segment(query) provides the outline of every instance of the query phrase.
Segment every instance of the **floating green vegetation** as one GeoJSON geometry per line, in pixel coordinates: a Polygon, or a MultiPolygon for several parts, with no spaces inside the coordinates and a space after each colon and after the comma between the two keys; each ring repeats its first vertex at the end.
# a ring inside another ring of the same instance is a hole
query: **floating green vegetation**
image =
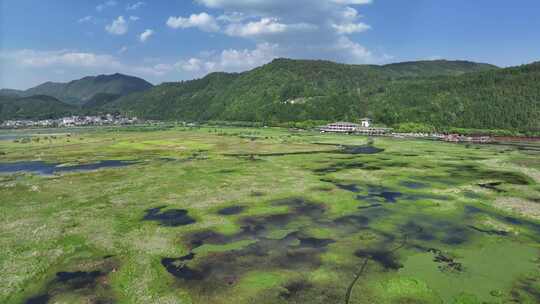
{"type": "Polygon", "coordinates": [[[44,176],[23,168],[0,174],[0,248],[0,297],[0,303],[263,303],[540,303],[540,227],[538,203],[540,191],[537,155],[518,149],[505,149],[503,154],[500,146],[466,146],[418,140],[375,139],[373,143],[362,137],[318,134],[309,132],[291,134],[283,129],[202,128],[188,129],[175,127],[146,129],[142,127],[112,130],[95,128],[23,144],[0,140],[0,167],[15,163],[82,164],[130,161],[128,166],[105,166],[82,170],[53,170],[44,176]]]}

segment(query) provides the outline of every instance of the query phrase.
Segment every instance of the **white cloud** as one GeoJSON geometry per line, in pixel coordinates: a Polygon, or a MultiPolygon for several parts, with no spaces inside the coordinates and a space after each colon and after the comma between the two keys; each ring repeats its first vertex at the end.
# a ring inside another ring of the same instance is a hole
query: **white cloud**
{"type": "Polygon", "coordinates": [[[93,22],[95,20],[94,17],[89,15],[90,16],[87,16],[83,17],[78,20],[78,23],[82,23],[93,22]]]}
{"type": "Polygon", "coordinates": [[[244,14],[239,12],[225,12],[225,13],[217,17],[216,19],[219,21],[230,23],[239,23],[247,19],[249,17],[244,14]]]}
{"type": "Polygon", "coordinates": [[[224,9],[230,11],[236,11],[249,10],[253,12],[269,11],[276,7],[284,8],[285,7],[302,7],[302,11],[307,10],[311,7],[329,7],[332,5],[344,6],[345,5],[362,5],[371,4],[373,0],[315,0],[317,1],[309,0],[298,0],[294,1],[286,0],[271,0],[273,1],[265,0],[196,0],[198,3],[213,9],[224,9]]]}
{"type": "Polygon", "coordinates": [[[343,9],[342,14],[344,21],[348,21],[351,22],[359,18],[360,17],[357,10],[354,8],[348,6],[343,9]]]}
{"type": "Polygon", "coordinates": [[[129,73],[139,75],[150,77],[161,77],[171,72],[175,69],[174,65],[159,63],[161,64],[157,64],[150,66],[136,66],[129,69],[129,73]]]}
{"type": "Polygon", "coordinates": [[[136,16],[131,16],[128,18],[132,21],[136,21],[140,20],[140,17],[136,16]]]}
{"type": "Polygon", "coordinates": [[[88,52],[81,52],[69,50],[49,51],[39,51],[28,49],[24,49],[18,51],[1,54],[4,58],[8,57],[20,66],[24,67],[35,68],[58,67],[102,67],[106,66],[111,67],[119,66],[119,63],[113,56],[100,54],[96,54],[88,52]]]}
{"type": "Polygon", "coordinates": [[[368,49],[346,37],[342,37],[337,41],[337,44],[330,49],[334,48],[336,51],[346,53],[355,63],[373,63],[377,60],[373,56],[372,52],[368,50],[368,49]]]}
{"type": "Polygon", "coordinates": [[[345,5],[360,5],[371,4],[372,2],[372,0],[331,0],[334,2],[338,4],[345,5]]]}
{"type": "Polygon", "coordinates": [[[127,33],[128,31],[128,24],[124,18],[123,16],[119,16],[117,19],[113,20],[113,22],[105,27],[106,31],[114,35],[123,35],[127,33]]]}
{"type": "Polygon", "coordinates": [[[96,10],[98,11],[102,11],[106,9],[107,8],[116,6],[118,4],[117,1],[111,0],[109,0],[96,6],[96,10]]]}
{"type": "Polygon", "coordinates": [[[359,36],[355,36],[355,41],[348,37],[352,34],[364,32],[371,29],[370,25],[360,20],[362,17],[357,10],[357,6],[370,4],[373,0],[271,0],[196,0],[199,4],[214,10],[223,10],[217,19],[224,34],[247,39],[258,45],[265,43],[276,46],[276,50],[284,57],[312,59],[326,59],[349,63],[378,63],[386,59],[386,55],[376,54],[369,50],[358,41],[359,36]]]}
{"type": "Polygon", "coordinates": [[[265,64],[278,57],[277,51],[278,46],[267,43],[257,44],[256,49],[227,49],[209,58],[191,58],[187,60],[178,62],[175,66],[181,70],[187,72],[200,76],[210,72],[222,71],[233,72],[239,72],[251,69],[261,65],[265,64]]]}
{"type": "Polygon", "coordinates": [[[140,8],[146,4],[145,2],[140,1],[135,3],[129,4],[126,6],[126,10],[136,10],[140,8]]]}
{"type": "Polygon", "coordinates": [[[225,31],[228,35],[233,36],[239,36],[243,37],[250,36],[254,36],[264,34],[268,34],[284,32],[287,30],[287,25],[281,23],[275,18],[263,18],[259,20],[261,21],[251,22],[246,24],[242,24],[234,23],[229,25],[225,31]]]}
{"type": "Polygon", "coordinates": [[[152,29],[146,29],[144,32],[139,35],[139,40],[144,43],[145,42],[155,33],[152,29]]]}
{"type": "Polygon", "coordinates": [[[277,46],[266,43],[257,45],[256,49],[252,50],[245,49],[241,50],[230,49],[222,51],[218,64],[226,71],[240,71],[250,69],[269,62],[277,57],[275,53],[277,46]]]}
{"type": "Polygon", "coordinates": [[[349,34],[361,32],[371,29],[371,26],[368,25],[364,23],[348,23],[344,24],[333,24],[332,27],[336,29],[338,33],[343,34],[349,34]]]}
{"type": "Polygon", "coordinates": [[[195,27],[207,32],[216,32],[220,30],[220,28],[215,18],[204,12],[199,14],[192,14],[189,18],[179,17],[169,17],[167,21],[168,26],[174,29],[183,28],[183,29],[195,27]]]}
{"type": "Polygon", "coordinates": [[[287,32],[302,31],[314,31],[318,29],[317,25],[305,23],[290,24],[286,24],[282,23],[276,18],[262,18],[258,21],[249,22],[244,24],[238,23],[232,23],[228,25],[225,31],[226,34],[231,36],[248,37],[252,37],[266,35],[273,35],[287,32]]]}
{"type": "Polygon", "coordinates": [[[176,66],[177,67],[185,71],[190,72],[200,72],[203,68],[204,63],[201,59],[197,58],[191,58],[186,61],[182,61],[177,63],[176,66]]]}

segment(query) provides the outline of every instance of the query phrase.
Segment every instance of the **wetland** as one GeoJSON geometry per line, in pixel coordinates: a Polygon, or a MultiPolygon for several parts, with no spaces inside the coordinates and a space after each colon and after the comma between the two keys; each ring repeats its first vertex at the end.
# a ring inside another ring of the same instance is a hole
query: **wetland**
{"type": "Polygon", "coordinates": [[[0,303],[206,303],[256,303],[260,304],[287,303],[452,303],[540,303],[540,219],[537,212],[540,194],[540,154],[530,149],[497,145],[466,146],[440,142],[296,132],[276,128],[256,129],[204,127],[143,130],[128,128],[92,128],[67,135],[61,134],[42,140],[19,141],[10,137],[0,141],[0,206],[3,215],[0,227],[0,294],[0,303]]]}

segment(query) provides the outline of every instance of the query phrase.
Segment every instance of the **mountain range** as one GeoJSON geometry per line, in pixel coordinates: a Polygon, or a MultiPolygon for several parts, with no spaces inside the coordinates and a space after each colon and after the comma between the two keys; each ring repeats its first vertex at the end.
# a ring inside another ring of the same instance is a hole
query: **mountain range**
{"type": "Polygon", "coordinates": [[[450,126],[454,127],[525,130],[540,130],[540,63],[502,69],[492,65],[465,61],[448,61],[444,60],[408,62],[385,65],[349,65],[317,60],[276,59],[270,63],[243,73],[212,73],[200,79],[170,83],[153,86],[142,79],[118,74],[106,76],[88,77],[65,84],[47,83],[26,91],[0,90],[0,119],[15,118],[13,110],[7,113],[5,103],[21,103],[19,113],[34,113],[36,117],[42,116],[38,107],[43,107],[49,115],[59,115],[68,111],[79,113],[119,112],[148,119],[204,121],[211,120],[252,121],[269,123],[294,122],[310,120],[354,120],[366,116],[373,117],[377,122],[389,125],[408,122],[424,123],[439,127],[450,126]],[[37,94],[42,97],[31,97],[42,101],[30,111],[21,111],[25,107],[30,107],[28,97],[37,94]],[[42,100],[44,94],[56,98],[42,100]],[[65,103],[68,107],[57,107],[59,102],[65,103]],[[45,107],[48,102],[56,106],[45,107]],[[58,108],[58,113],[50,112],[58,108]]]}

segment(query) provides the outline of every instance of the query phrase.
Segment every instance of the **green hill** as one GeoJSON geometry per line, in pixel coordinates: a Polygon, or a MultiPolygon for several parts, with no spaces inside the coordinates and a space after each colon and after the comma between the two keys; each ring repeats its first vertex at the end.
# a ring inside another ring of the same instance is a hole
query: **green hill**
{"type": "MultiPolygon", "coordinates": [[[[434,77],[450,80],[465,77],[470,73],[499,70],[495,66],[462,61],[427,61],[400,63],[381,66],[371,65],[347,65],[324,61],[277,59],[271,63],[247,72],[239,74],[213,73],[202,79],[184,82],[164,84],[142,93],[128,95],[108,105],[109,109],[115,109],[142,117],[154,119],[217,120],[231,120],[277,122],[311,120],[353,120],[363,116],[374,116],[380,118],[380,112],[387,108],[376,106],[372,102],[390,87],[405,83],[422,83],[434,77]]],[[[383,122],[394,121],[391,119],[378,119],[383,122]]],[[[418,120],[425,121],[424,117],[418,120]]]]}
{"type": "Polygon", "coordinates": [[[84,104],[97,94],[102,93],[119,95],[121,96],[136,92],[140,92],[152,88],[151,84],[144,80],[139,78],[120,74],[104,75],[87,77],[67,83],[60,83],[48,82],[22,92],[23,96],[44,95],[51,96],[69,104],[80,105],[84,104]]]}
{"type": "Polygon", "coordinates": [[[176,83],[165,83],[139,94],[131,94],[121,98],[107,105],[105,109],[114,110],[119,110],[133,114],[139,114],[146,118],[160,120],[167,119],[205,120],[219,117],[218,116],[223,107],[222,101],[228,100],[225,94],[229,94],[230,87],[239,76],[239,74],[213,73],[201,79],[176,83]]]}
{"type": "Polygon", "coordinates": [[[57,118],[75,113],[78,109],[74,106],[66,104],[53,97],[41,95],[37,95],[33,96],[20,98],[18,97],[0,97],[0,121],[11,119],[48,119],[57,118]]]}
{"type": "Polygon", "coordinates": [[[437,126],[446,126],[470,128],[509,129],[540,131],[540,62],[517,67],[466,74],[458,77],[440,77],[421,79],[405,79],[384,84],[378,88],[362,92],[362,100],[366,100],[366,107],[374,113],[377,120],[388,124],[408,122],[421,122],[437,126]]]}

